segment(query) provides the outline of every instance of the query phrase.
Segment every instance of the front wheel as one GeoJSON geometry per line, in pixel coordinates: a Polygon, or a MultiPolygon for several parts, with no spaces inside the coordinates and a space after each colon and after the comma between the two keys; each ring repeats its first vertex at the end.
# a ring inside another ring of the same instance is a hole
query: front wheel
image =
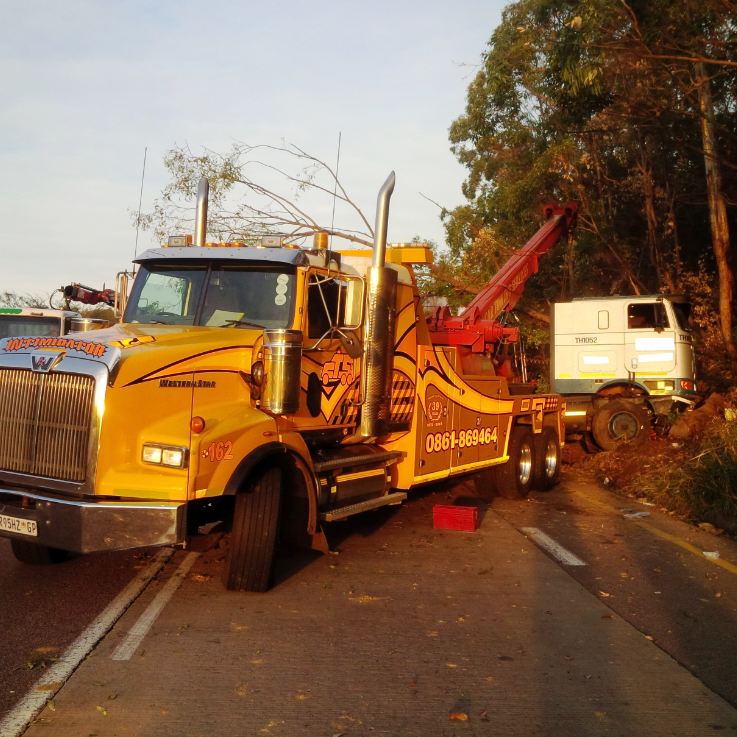
{"type": "Polygon", "coordinates": [[[242,491],[236,495],[230,544],[224,572],[224,582],[227,589],[260,592],[268,591],[271,581],[274,554],[276,546],[280,506],[282,471],[276,467],[270,467],[259,473],[242,491]]]}
{"type": "Polygon", "coordinates": [[[612,400],[602,404],[595,412],[592,422],[591,432],[597,445],[603,450],[613,450],[620,442],[625,441],[638,444],[644,442],[648,436],[650,424],[650,419],[648,411],[644,404],[622,400],[612,400]]]}
{"type": "Polygon", "coordinates": [[[499,495],[506,498],[517,499],[525,498],[529,494],[532,484],[535,452],[532,434],[527,428],[519,426],[513,428],[508,447],[509,460],[504,464],[495,467],[496,490],[499,495]]]}
{"type": "Polygon", "coordinates": [[[63,562],[71,556],[67,551],[14,538],[10,540],[13,554],[18,561],[26,564],[39,565],[49,565],[63,562]]]}
{"type": "Polygon", "coordinates": [[[532,487],[544,491],[550,490],[559,480],[561,464],[561,448],[557,431],[551,427],[545,427],[539,435],[534,436],[534,466],[532,487]]]}

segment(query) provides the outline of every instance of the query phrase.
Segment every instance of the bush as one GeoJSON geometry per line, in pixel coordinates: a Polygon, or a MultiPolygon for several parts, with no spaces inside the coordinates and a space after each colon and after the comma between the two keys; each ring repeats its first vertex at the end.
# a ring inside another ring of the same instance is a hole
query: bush
{"type": "Polygon", "coordinates": [[[663,491],[672,496],[681,496],[691,511],[691,516],[737,532],[737,422],[728,422],[715,417],[696,446],[696,453],[690,453],[683,466],[672,466],[665,480],[670,484],[663,491]]]}
{"type": "Polygon", "coordinates": [[[702,259],[696,271],[685,271],[679,275],[679,287],[688,298],[692,306],[690,326],[694,337],[697,357],[697,374],[701,383],[718,391],[724,391],[735,383],[726,351],[720,326],[719,307],[719,292],[716,286],[713,268],[702,259]]]}
{"type": "Polygon", "coordinates": [[[599,479],[636,498],[646,498],[682,516],[697,521],[706,521],[737,535],[737,421],[728,422],[721,417],[714,417],[697,440],[676,447],[670,441],[660,440],[649,443],[639,450],[625,445],[608,453],[601,453],[591,459],[591,463],[599,479]]]}

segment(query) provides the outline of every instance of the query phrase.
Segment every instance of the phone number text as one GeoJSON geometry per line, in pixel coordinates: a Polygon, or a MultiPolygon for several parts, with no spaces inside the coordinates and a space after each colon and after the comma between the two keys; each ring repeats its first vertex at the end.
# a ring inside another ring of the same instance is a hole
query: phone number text
{"type": "Polygon", "coordinates": [[[488,427],[484,428],[476,428],[465,430],[456,431],[456,430],[432,433],[426,436],[425,445],[425,449],[427,453],[439,452],[457,448],[466,448],[481,445],[497,444],[498,438],[498,432],[497,427],[488,427]]]}

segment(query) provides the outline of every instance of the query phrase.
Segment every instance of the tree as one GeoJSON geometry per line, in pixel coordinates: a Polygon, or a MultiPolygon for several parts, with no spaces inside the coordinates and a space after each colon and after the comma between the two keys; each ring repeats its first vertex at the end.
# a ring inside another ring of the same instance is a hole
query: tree
{"type": "Polygon", "coordinates": [[[161,240],[172,232],[191,231],[192,207],[200,178],[206,176],[210,184],[210,199],[208,213],[208,232],[221,240],[239,240],[253,244],[263,235],[278,233],[288,237],[293,242],[300,242],[318,231],[360,244],[371,245],[373,241],[373,230],[367,218],[346,191],[333,167],[291,143],[282,146],[234,144],[229,152],[223,155],[209,150],[197,155],[185,146],[178,146],[169,151],[164,162],[172,178],[155,203],[153,212],[141,215],[140,227],[152,229],[161,240]],[[349,212],[350,227],[338,227],[314,215],[318,198],[325,212],[335,211],[336,202],[349,212]]]}
{"type": "Polygon", "coordinates": [[[732,332],[732,312],[733,274],[730,262],[730,238],[725,195],[722,184],[721,167],[715,132],[714,111],[711,94],[710,83],[706,75],[703,62],[698,61],[695,65],[701,117],[701,122],[709,213],[713,247],[718,271],[720,289],[719,308],[722,336],[734,370],[737,369],[737,349],[732,332]]]}
{"type": "Polygon", "coordinates": [[[560,247],[541,263],[541,275],[526,290],[526,304],[595,293],[655,292],[678,289],[685,274],[709,267],[719,276],[724,347],[730,352],[732,339],[728,231],[735,217],[727,208],[737,201],[734,179],[710,177],[711,186],[722,194],[721,241],[711,238],[709,203],[719,200],[715,193],[709,198],[704,161],[715,171],[737,169],[735,5],[728,0],[634,0],[630,3],[607,0],[520,0],[505,8],[500,26],[493,31],[479,71],[468,89],[466,111],[451,125],[450,138],[454,152],[469,171],[463,190],[468,202],[447,215],[446,227],[454,269],[484,258],[490,271],[508,248],[527,241],[538,208],[546,199],[580,201],[577,242],[560,247]],[[698,82],[698,62],[709,70],[712,143],[704,134],[704,85],[698,82]],[[714,242],[713,259],[704,261],[704,242],[714,242]]]}
{"type": "Polygon", "coordinates": [[[9,291],[0,292],[0,307],[17,308],[31,307],[32,308],[48,308],[48,300],[39,296],[28,293],[23,294],[9,291]]]}

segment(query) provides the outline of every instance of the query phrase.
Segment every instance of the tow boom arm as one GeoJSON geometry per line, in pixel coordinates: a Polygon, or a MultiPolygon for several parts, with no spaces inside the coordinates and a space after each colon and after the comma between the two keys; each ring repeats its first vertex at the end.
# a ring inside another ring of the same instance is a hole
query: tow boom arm
{"type": "Polygon", "coordinates": [[[561,240],[575,223],[578,203],[573,202],[560,205],[546,205],[543,209],[545,222],[527,243],[510,257],[506,263],[458,316],[451,316],[440,311],[429,320],[429,327],[434,344],[466,346],[474,352],[482,352],[490,343],[506,338],[512,340],[517,333],[517,328],[509,328],[495,321],[505,312],[512,309],[519,299],[530,276],[538,271],[538,258],[561,240]]]}

